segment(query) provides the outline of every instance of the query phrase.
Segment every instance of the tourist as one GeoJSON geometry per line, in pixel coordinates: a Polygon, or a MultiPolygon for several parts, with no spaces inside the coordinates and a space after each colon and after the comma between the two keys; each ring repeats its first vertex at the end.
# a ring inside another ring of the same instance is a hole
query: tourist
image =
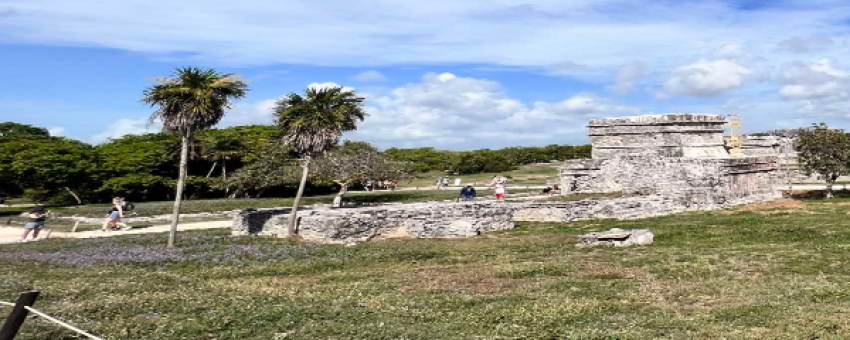
{"type": "Polygon", "coordinates": [[[435,182],[436,188],[436,190],[441,190],[443,181],[442,182],[442,177],[438,177],[435,182]]]}
{"type": "Polygon", "coordinates": [[[32,238],[33,240],[37,239],[39,233],[44,226],[48,214],[44,211],[44,207],[40,206],[35,206],[28,212],[24,216],[27,218],[27,222],[24,227],[24,231],[21,238],[20,242],[26,242],[28,234],[32,231],[32,238]]]}
{"type": "Polygon", "coordinates": [[[494,193],[497,200],[500,201],[504,200],[507,190],[506,186],[503,184],[497,184],[494,188],[494,193]]]}
{"type": "Polygon", "coordinates": [[[472,185],[468,184],[460,190],[460,195],[463,199],[465,201],[473,201],[476,196],[476,191],[472,185]]]}
{"type": "Polygon", "coordinates": [[[121,197],[114,197],[112,200],[112,207],[110,211],[107,215],[101,229],[102,231],[106,231],[111,230],[119,226],[124,224],[120,221],[123,217],[123,201],[121,197]]]}
{"type": "Polygon", "coordinates": [[[454,186],[460,186],[462,182],[462,179],[458,177],[459,178],[455,178],[454,182],[454,186]]]}

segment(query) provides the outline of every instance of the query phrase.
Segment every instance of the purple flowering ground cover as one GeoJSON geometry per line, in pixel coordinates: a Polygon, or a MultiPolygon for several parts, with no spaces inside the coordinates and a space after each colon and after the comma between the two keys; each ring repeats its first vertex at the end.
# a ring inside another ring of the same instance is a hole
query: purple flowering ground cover
{"type": "MultiPolygon", "coordinates": [[[[0,300],[11,301],[22,291],[36,288],[43,294],[35,306],[107,339],[369,339],[850,339],[850,251],[849,198],[825,202],[794,201],[713,213],[693,213],[629,221],[600,220],[569,223],[522,223],[517,229],[465,239],[386,240],[351,246],[310,244],[280,239],[229,236],[225,229],[179,233],[177,250],[166,250],[164,234],[140,235],[84,240],[60,240],[0,246],[0,300]],[[632,248],[575,248],[573,244],[575,235],[612,228],[652,228],[656,241],[652,246],[632,248]]],[[[26,322],[21,339],[45,340],[80,339],[38,318],[26,322]]]]}
{"type": "Polygon", "coordinates": [[[268,261],[292,259],[305,259],[316,246],[309,244],[240,244],[227,235],[212,236],[201,234],[188,234],[181,238],[181,247],[174,249],[167,249],[161,245],[162,235],[147,235],[129,238],[119,237],[77,240],[75,246],[67,246],[66,240],[57,240],[36,250],[26,250],[14,252],[0,252],[0,259],[26,261],[77,266],[152,264],[169,264],[187,262],[193,262],[201,264],[224,264],[233,265],[256,261],[268,261]]]}

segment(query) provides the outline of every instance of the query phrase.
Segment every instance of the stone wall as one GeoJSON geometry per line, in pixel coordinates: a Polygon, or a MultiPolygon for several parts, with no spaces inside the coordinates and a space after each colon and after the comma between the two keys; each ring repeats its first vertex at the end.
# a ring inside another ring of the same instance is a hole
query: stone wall
{"type": "MultiPolygon", "coordinates": [[[[328,210],[324,209],[299,212],[298,236],[308,241],[326,243],[338,243],[361,242],[379,239],[398,238],[452,238],[476,236],[490,231],[512,229],[517,221],[565,222],[597,218],[641,218],[687,211],[717,209],[739,204],[757,202],[772,199],[772,195],[750,195],[734,201],[706,201],[698,198],[681,196],[676,198],[659,195],[647,195],[601,200],[591,200],[556,202],[441,202],[398,204],[375,207],[328,210]]],[[[255,235],[279,237],[287,237],[288,210],[265,210],[261,211],[244,211],[234,220],[233,235],[255,235]]]]}
{"type": "MultiPolygon", "coordinates": [[[[298,235],[305,240],[324,242],[355,242],[386,238],[447,237],[468,237],[489,231],[513,228],[511,204],[507,203],[432,202],[432,203],[393,204],[374,207],[327,209],[299,212],[298,235]]],[[[268,210],[264,211],[245,211],[234,220],[233,235],[264,235],[281,237],[287,235],[287,224],[289,216],[287,210],[268,210]]]]}

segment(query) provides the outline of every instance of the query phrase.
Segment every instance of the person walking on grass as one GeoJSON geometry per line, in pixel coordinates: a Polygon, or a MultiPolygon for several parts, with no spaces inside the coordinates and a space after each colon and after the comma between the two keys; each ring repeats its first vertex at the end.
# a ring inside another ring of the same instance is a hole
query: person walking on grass
{"type": "Polygon", "coordinates": [[[120,227],[126,228],[126,224],[121,221],[123,217],[124,213],[124,203],[122,197],[114,197],[112,200],[112,207],[105,220],[102,226],[101,231],[108,231],[120,227]]]}
{"type": "Polygon", "coordinates": [[[32,240],[36,240],[41,230],[44,226],[47,216],[43,206],[35,206],[28,212],[25,215],[27,222],[24,227],[24,231],[21,238],[20,242],[27,242],[27,237],[30,232],[32,232],[32,240]]]}

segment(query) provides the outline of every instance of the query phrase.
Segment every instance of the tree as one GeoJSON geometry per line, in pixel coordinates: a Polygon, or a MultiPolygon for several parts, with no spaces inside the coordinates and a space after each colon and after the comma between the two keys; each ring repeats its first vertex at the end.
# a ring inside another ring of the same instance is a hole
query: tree
{"type": "Polygon", "coordinates": [[[275,108],[275,114],[277,118],[277,125],[280,129],[284,144],[301,157],[302,174],[298,190],[293,205],[287,230],[290,237],[296,234],[297,211],[308,177],[311,158],[321,154],[330,149],[337,144],[343,132],[355,130],[357,123],[365,118],[366,114],[362,106],[365,98],[359,97],[352,91],[345,90],[341,87],[320,88],[308,87],[303,97],[294,93],[289,94],[278,102],[275,108]]]}
{"type": "Polygon", "coordinates": [[[234,172],[229,177],[220,179],[217,183],[219,188],[232,193],[231,197],[244,196],[248,197],[252,195],[259,198],[266,191],[274,188],[286,186],[297,182],[295,166],[289,150],[278,143],[272,143],[263,151],[264,156],[234,172]]]}
{"type": "Polygon", "coordinates": [[[822,123],[799,132],[799,136],[796,145],[800,164],[808,175],[815,173],[826,182],[826,198],[833,198],[833,192],[832,188],[838,177],[850,174],[850,138],[843,130],[833,129],[822,123]]]}
{"type": "Polygon", "coordinates": [[[161,83],[145,89],[142,101],[158,109],[151,115],[151,120],[162,120],[164,130],[179,133],[182,138],[178,180],[175,197],[173,215],[168,241],[168,248],[174,247],[177,227],[184,188],[187,175],[189,145],[194,133],[211,127],[219,122],[233,101],[244,97],[248,86],[234,74],[221,74],[214,70],[188,67],[176,69],[172,78],[157,79],[161,83]]]}
{"type": "Polygon", "coordinates": [[[48,138],[50,135],[47,129],[36,127],[29,125],[10,122],[6,122],[4,123],[0,123],[0,140],[7,139],[30,138],[48,138]]]}
{"type": "Polygon", "coordinates": [[[82,203],[85,195],[93,191],[99,161],[96,152],[91,146],[81,142],[65,138],[49,137],[50,138],[0,140],[0,188],[9,194],[24,194],[35,201],[55,204],[82,203]]]}
{"type": "Polygon", "coordinates": [[[401,162],[391,160],[383,155],[375,148],[367,143],[346,141],[341,147],[335,149],[316,159],[313,172],[320,177],[332,181],[341,187],[334,200],[333,207],[341,207],[343,199],[351,185],[358,183],[365,185],[370,181],[400,180],[408,177],[412,172],[412,168],[401,162]]]}

